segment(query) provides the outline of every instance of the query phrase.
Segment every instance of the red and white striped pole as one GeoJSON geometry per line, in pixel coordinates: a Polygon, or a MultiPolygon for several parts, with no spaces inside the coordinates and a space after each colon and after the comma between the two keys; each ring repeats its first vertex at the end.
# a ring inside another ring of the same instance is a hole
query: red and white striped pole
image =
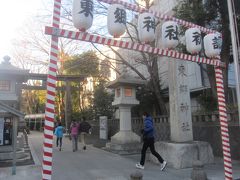
{"type": "Polygon", "coordinates": [[[228,126],[227,116],[225,98],[224,89],[223,78],[222,69],[219,67],[215,67],[216,86],[217,90],[218,103],[219,113],[219,118],[221,130],[222,143],[223,153],[224,163],[224,167],[225,179],[227,180],[231,180],[233,179],[232,174],[232,165],[231,156],[229,139],[228,126]]]}
{"type": "MultiPolygon", "coordinates": [[[[53,148],[52,150],[53,142],[54,118],[55,112],[55,104],[56,82],[57,63],[58,57],[58,37],[53,35],[52,34],[51,39],[50,60],[49,65],[47,81],[47,93],[46,98],[45,117],[44,134],[43,151],[42,172],[42,179],[45,180],[51,180],[52,174],[52,156],[53,148]]],[[[62,0],[54,0],[54,4],[52,22],[52,26],[56,28],[59,28],[60,21],[61,1],[62,0]]]]}

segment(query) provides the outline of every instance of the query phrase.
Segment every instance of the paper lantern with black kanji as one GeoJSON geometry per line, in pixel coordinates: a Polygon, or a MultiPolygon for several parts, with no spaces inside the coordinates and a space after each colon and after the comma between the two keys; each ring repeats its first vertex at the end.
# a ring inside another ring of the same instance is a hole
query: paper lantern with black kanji
{"type": "Polygon", "coordinates": [[[166,48],[170,49],[175,48],[178,44],[179,40],[178,35],[178,24],[176,22],[172,21],[168,21],[164,23],[163,22],[162,29],[162,43],[164,48],[166,48]]]}
{"type": "Polygon", "coordinates": [[[145,13],[147,12],[140,14],[138,20],[138,32],[140,41],[146,43],[154,41],[155,37],[155,29],[156,25],[155,24],[155,20],[154,16],[150,13],[145,13]]]}
{"type": "Polygon", "coordinates": [[[186,47],[187,51],[191,53],[192,54],[196,54],[200,52],[201,51],[202,43],[201,33],[199,29],[197,28],[192,28],[188,29],[185,33],[186,43],[186,47]]]}
{"type": "Polygon", "coordinates": [[[221,52],[222,40],[221,36],[219,35],[221,34],[215,33],[211,33],[213,34],[209,34],[204,37],[204,47],[205,53],[207,57],[212,58],[219,56],[221,52]]]}
{"type": "Polygon", "coordinates": [[[72,16],[74,27],[80,30],[81,31],[86,31],[88,29],[92,26],[93,18],[93,0],[73,0],[72,16]]]}
{"type": "Polygon", "coordinates": [[[126,25],[126,12],[125,8],[121,5],[117,4],[113,4],[109,6],[108,11],[108,15],[107,20],[108,30],[109,34],[110,34],[115,37],[119,37],[125,33],[126,25]]]}

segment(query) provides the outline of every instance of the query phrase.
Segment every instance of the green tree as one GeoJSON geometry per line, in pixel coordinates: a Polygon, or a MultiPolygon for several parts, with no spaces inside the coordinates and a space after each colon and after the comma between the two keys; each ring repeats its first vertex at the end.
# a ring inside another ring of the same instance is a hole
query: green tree
{"type": "Polygon", "coordinates": [[[74,83],[70,84],[75,87],[79,89],[79,91],[76,91],[72,92],[72,98],[73,110],[74,112],[79,111],[81,111],[87,107],[92,103],[92,95],[93,97],[92,91],[87,90],[84,88],[87,82],[88,81],[84,78],[91,77],[92,77],[93,81],[92,80],[93,86],[94,87],[95,87],[97,83],[100,76],[99,73],[99,59],[95,52],[93,51],[88,51],[78,55],[71,56],[64,61],[63,64],[63,74],[70,75],[82,75],[84,80],[74,83]],[[86,103],[86,98],[88,103],[87,105],[86,103]]]}
{"type": "Polygon", "coordinates": [[[100,83],[96,88],[94,92],[93,104],[93,108],[95,116],[95,118],[99,118],[99,116],[107,116],[108,118],[112,118],[113,112],[114,109],[112,105],[113,99],[113,95],[107,92],[106,88],[104,86],[104,82],[100,82],[100,83]]]}
{"type": "Polygon", "coordinates": [[[154,116],[162,113],[159,112],[159,109],[161,108],[158,107],[159,105],[157,100],[154,94],[151,89],[151,83],[148,83],[147,85],[136,89],[136,98],[139,100],[140,104],[132,107],[132,115],[135,117],[141,117],[142,113],[145,112],[149,112],[154,116]]]}
{"type": "Polygon", "coordinates": [[[63,64],[64,74],[84,75],[87,76],[94,76],[92,77],[99,75],[99,59],[95,52],[93,51],[86,51],[88,52],[84,52],[81,54],[72,56],[67,59],[66,60],[63,64]]]}
{"type": "MultiPolygon", "coordinates": [[[[231,59],[230,56],[230,51],[231,39],[229,27],[228,11],[227,6],[227,1],[223,0],[211,0],[207,1],[199,0],[182,0],[176,8],[174,9],[176,17],[188,21],[192,22],[198,25],[210,28],[218,31],[222,33],[223,42],[222,46],[221,57],[221,61],[226,62],[226,67],[227,68],[223,69],[224,79],[225,92],[227,95],[228,87],[228,65],[231,59]]],[[[213,66],[207,65],[206,69],[209,79],[213,96],[215,100],[217,99],[216,86],[214,68],[213,66]]],[[[204,34],[201,35],[204,36],[204,34]]]]}
{"type": "Polygon", "coordinates": [[[45,108],[45,103],[46,91],[44,90],[24,90],[22,94],[21,106],[21,110],[27,114],[32,114],[43,113],[45,108]]]}

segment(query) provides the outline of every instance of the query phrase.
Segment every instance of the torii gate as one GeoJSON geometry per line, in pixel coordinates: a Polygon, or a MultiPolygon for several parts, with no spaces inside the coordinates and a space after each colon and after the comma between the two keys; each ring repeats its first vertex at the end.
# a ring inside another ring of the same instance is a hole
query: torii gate
{"type": "MultiPolygon", "coordinates": [[[[117,47],[136,51],[149,53],[157,55],[166,56],[182,60],[189,61],[206,64],[214,66],[215,70],[216,83],[218,100],[219,115],[221,130],[222,143],[224,162],[224,171],[226,180],[232,180],[232,166],[230,150],[228,127],[225,99],[224,90],[222,69],[227,65],[223,63],[218,59],[211,59],[194,56],[177,52],[177,51],[161,49],[138,43],[124,41],[91,34],[86,32],[77,32],[59,29],[60,20],[61,4],[61,0],[54,0],[53,16],[52,23],[52,27],[45,27],[45,33],[51,36],[51,40],[50,59],[48,75],[47,82],[47,97],[45,111],[45,120],[44,133],[43,152],[42,175],[42,180],[51,179],[52,175],[52,163],[53,141],[54,119],[54,115],[56,84],[56,77],[58,54],[58,37],[62,37],[77,40],[95,43],[117,47]]],[[[205,28],[186,21],[181,20],[171,16],[164,15],[158,12],[140,7],[134,4],[129,3],[119,0],[97,0],[110,4],[121,4],[127,9],[141,13],[142,12],[148,12],[152,13],[156,17],[165,20],[171,20],[177,22],[177,23],[186,27],[195,27],[199,28],[203,32],[208,33],[212,33],[217,32],[210,29],[205,28]]]]}

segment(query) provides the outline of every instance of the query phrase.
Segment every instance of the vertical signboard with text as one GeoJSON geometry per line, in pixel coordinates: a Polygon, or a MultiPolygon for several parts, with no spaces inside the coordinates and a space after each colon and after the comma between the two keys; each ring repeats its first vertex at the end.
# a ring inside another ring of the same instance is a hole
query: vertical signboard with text
{"type": "Polygon", "coordinates": [[[4,135],[3,137],[4,133],[4,118],[0,118],[0,145],[3,145],[3,139],[4,135]]]}

